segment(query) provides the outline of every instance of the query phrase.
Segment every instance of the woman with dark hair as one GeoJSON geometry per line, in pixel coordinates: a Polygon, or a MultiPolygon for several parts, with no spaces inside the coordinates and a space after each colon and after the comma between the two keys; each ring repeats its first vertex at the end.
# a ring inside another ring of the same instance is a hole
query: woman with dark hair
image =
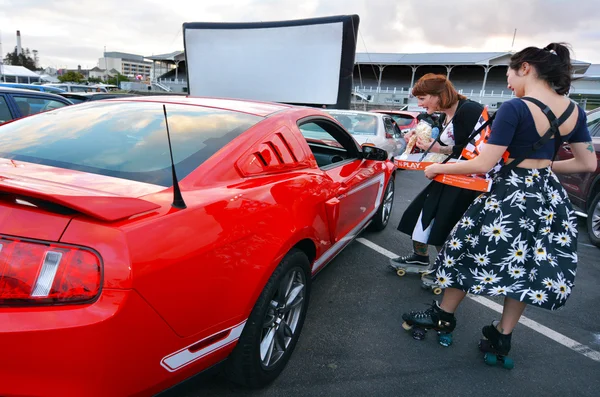
{"type": "Polygon", "coordinates": [[[425,175],[430,179],[439,174],[481,174],[490,171],[508,150],[508,159],[494,177],[491,191],[478,197],[455,227],[437,258],[434,267],[438,284],[445,290],[441,304],[435,302],[429,310],[404,313],[405,327],[431,328],[443,332],[451,332],[456,324],[454,313],[467,293],[504,297],[504,309],[500,320],[484,327],[485,349],[498,356],[506,356],[510,350],[512,333],[527,304],[555,311],[565,304],[573,288],[577,265],[577,218],[566,193],[554,173],[592,172],[596,169],[597,161],[586,124],[586,112],[565,96],[570,90],[572,70],[569,49],[561,44],[553,43],[544,48],[529,47],[513,55],[507,73],[508,86],[518,97],[504,103],[497,112],[488,141],[481,150],[481,154],[472,160],[453,164],[435,164],[426,168],[425,175]],[[553,161],[561,142],[569,142],[574,159],[553,161]]]}
{"type": "MultiPolygon", "coordinates": [[[[406,210],[398,226],[398,230],[411,236],[413,241],[413,253],[392,259],[389,264],[395,269],[410,267],[425,270],[429,269],[428,245],[433,245],[441,248],[450,232],[468,207],[477,196],[476,192],[432,181],[412,202],[406,210]]],[[[430,151],[434,153],[446,154],[453,158],[458,158],[469,136],[472,132],[483,110],[483,106],[459,94],[445,75],[433,74],[429,73],[420,78],[411,92],[418,100],[418,106],[423,107],[430,116],[437,111],[441,112],[439,122],[440,133],[430,151]]],[[[425,151],[431,146],[433,140],[418,139],[416,146],[425,151]]],[[[404,136],[408,143],[414,132],[404,136]]]]}

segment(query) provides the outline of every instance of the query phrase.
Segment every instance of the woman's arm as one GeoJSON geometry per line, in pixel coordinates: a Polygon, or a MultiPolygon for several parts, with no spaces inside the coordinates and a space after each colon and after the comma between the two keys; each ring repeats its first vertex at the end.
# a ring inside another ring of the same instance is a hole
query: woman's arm
{"type": "Polygon", "coordinates": [[[491,170],[497,163],[501,159],[507,148],[507,146],[501,146],[488,144],[484,144],[479,155],[472,160],[457,163],[439,164],[433,164],[425,168],[425,174],[427,178],[432,179],[439,174],[463,174],[467,175],[474,174],[483,174],[491,170]]]}
{"type": "Polygon", "coordinates": [[[595,171],[598,165],[598,161],[596,156],[596,152],[591,141],[587,142],[570,143],[571,150],[574,156],[574,158],[566,160],[555,161],[552,166],[552,170],[557,173],[561,173],[565,174],[570,173],[593,172],[595,171]]]}

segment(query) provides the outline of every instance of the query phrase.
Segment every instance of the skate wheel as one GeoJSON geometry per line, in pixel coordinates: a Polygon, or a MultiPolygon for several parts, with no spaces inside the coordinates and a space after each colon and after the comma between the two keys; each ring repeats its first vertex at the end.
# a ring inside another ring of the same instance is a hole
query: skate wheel
{"type": "Polygon", "coordinates": [[[442,289],[438,287],[437,287],[433,289],[433,293],[436,295],[440,295],[442,293],[442,289]]]}
{"type": "Polygon", "coordinates": [[[481,339],[478,344],[478,347],[481,352],[485,352],[484,353],[489,351],[489,342],[485,339],[481,339]]]}
{"type": "Polygon", "coordinates": [[[504,357],[503,362],[503,367],[506,369],[513,369],[514,367],[514,362],[511,358],[507,357],[504,357]]]}
{"type": "Polygon", "coordinates": [[[438,339],[439,344],[445,347],[450,347],[448,346],[452,345],[452,334],[439,334],[438,339]]]}
{"type": "Polygon", "coordinates": [[[424,340],[426,335],[426,331],[422,329],[418,328],[414,328],[412,334],[412,335],[415,340],[424,340]]]}
{"type": "Polygon", "coordinates": [[[403,322],[402,325],[403,329],[405,329],[407,331],[411,330],[413,327],[413,326],[408,324],[407,322],[403,322]]]}
{"type": "Polygon", "coordinates": [[[398,269],[396,273],[397,273],[397,275],[401,277],[405,275],[406,273],[407,272],[403,269],[398,269]]]}
{"type": "Polygon", "coordinates": [[[487,353],[484,356],[484,361],[487,365],[491,365],[492,366],[497,364],[497,357],[495,354],[487,353]]]}

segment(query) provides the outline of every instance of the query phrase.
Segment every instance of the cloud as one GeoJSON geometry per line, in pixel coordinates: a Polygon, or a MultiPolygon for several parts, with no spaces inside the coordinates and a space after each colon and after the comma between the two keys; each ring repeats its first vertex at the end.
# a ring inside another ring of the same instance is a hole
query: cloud
{"type": "Polygon", "coordinates": [[[23,47],[38,50],[42,66],[77,67],[91,68],[96,65],[104,49],[146,55],[170,52],[183,49],[181,27],[184,22],[226,22],[282,20],[355,13],[361,17],[357,50],[363,52],[510,51],[515,27],[517,31],[514,50],[531,45],[543,46],[553,41],[565,41],[571,44],[577,59],[600,63],[600,52],[598,48],[600,17],[596,0],[506,0],[499,2],[482,2],[478,0],[405,0],[303,0],[183,0],[167,2],[160,0],[141,0],[88,2],[77,0],[0,0],[0,25],[2,29],[3,53],[12,50],[16,44],[15,31],[21,30],[23,47]]]}

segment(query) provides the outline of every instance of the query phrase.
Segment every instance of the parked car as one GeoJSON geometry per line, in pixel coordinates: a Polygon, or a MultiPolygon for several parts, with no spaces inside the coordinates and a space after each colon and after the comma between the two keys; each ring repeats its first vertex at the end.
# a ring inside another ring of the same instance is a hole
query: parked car
{"type": "Polygon", "coordinates": [[[390,158],[399,155],[404,151],[406,144],[401,132],[391,116],[382,114],[364,111],[336,110],[324,110],[332,116],[350,133],[359,144],[364,145],[371,145],[386,150],[390,158]]]}
{"type": "Polygon", "coordinates": [[[105,87],[85,85],[81,84],[63,83],[60,84],[56,83],[44,84],[47,86],[59,88],[67,92],[109,92],[105,87]]]}
{"type": "Polygon", "coordinates": [[[60,95],[67,98],[75,104],[85,102],[98,100],[118,98],[123,98],[136,96],[134,94],[118,93],[91,92],[74,93],[73,92],[65,92],[60,95]]]}
{"type": "Polygon", "coordinates": [[[33,84],[9,83],[0,83],[0,88],[4,87],[13,88],[26,89],[43,92],[47,92],[51,93],[58,94],[65,92],[65,91],[59,88],[49,86],[45,85],[33,84]]]}
{"type": "Polygon", "coordinates": [[[0,87],[0,124],[19,118],[46,111],[51,110],[70,105],[72,105],[71,101],[58,95],[30,90],[10,88],[0,87]]]}
{"type": "Polygon", "coordinates": [[[383,110],[379,109],[377,110],[372,110],[372,112],[378,113],[385,114],[393,118],[397,124],[403,134],[408,133],[416,127],[418,123],[417,117],[421,112],[411,111],[383,110]]]}
{"type": "MultiPolygon", "coordinates": [[[[587,215],[587,229],[591,242],[600,248],[600,107],[587,113],[587,123],[589,131],[592,136],[592,140],[599,166],[595,172],[589,173],[563,174],[556,174],[567,192],[572,203],[581,209],[583,213],[587,215]]],[[[569,144],[564,144],[560,149],[557,156],[557,160],[565,160],[573,157],[569,144]]]]}
{"type": "Polygon", "coordinates": [[[277,377],[290,358],[303,326],[310,296],[311,279],[367,226],[383,231],[389,221],[394,198],[394,168],[385,151],[371,146],[362,147],[330,116],[319,109],[234,100],[164,96],[85,102],[0,126],[0,246],[0,337],[2,348],[0,395],[56,396],[61,395],[110,396],[153,395],[220,363],[229,379],[246,386],[262,387],[277,377]],[[328,139],[306,139],[315,129],[328,139]]]}

